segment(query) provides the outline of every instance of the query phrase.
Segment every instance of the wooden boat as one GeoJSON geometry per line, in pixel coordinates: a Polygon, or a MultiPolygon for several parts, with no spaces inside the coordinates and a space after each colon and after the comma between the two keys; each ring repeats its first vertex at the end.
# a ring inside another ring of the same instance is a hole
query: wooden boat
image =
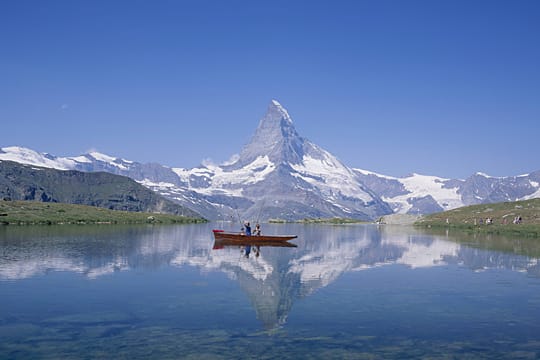
{"type": "MultiPolygon", "coordinates": [[[[297,245],[293,243],[286,241],[258,241],[255,239],[248,239],[251,237],[246,237],[246,240],[241,239],[239,240],[215,240],[213,248],[214,250],[221,249],[228,247],[236,247],[240,246],[241,247],[245,246],[264,247],[297,247],[297,245]]],[[[253,238],[257,238],[254,235],[253,238]]]]}
{"type": "Polygon", "coordinates": [[[289,240],[297,238],[297,235],[257,235],[247,236],[241,233],[233,232],[228,232],[221,230],[213,230],[215,240],[224,240],[242,242],[247,242],[251,243],[256,242],[260,243],[265,242],[285,242],[289,240]]]}

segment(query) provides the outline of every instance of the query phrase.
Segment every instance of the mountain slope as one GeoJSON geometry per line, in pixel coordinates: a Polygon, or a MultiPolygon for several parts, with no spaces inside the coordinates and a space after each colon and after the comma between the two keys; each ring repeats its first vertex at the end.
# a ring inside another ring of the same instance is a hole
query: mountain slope
{"type": "Polygon", "coordinates": [[[374,193],[361,183],[356,174],[328,152],[298,135],[286,110],[277,101],[272,100],[265,115],[261,120],[250,142],[244,147],[234,163],[220,166],[193,169],[189,171],[182,169],[173,169],[191,189],[199,193],[206,194],[209,201],[219,203],[223,194],[243,199],[242,204],[226,203],[230,211],[238,208],[245,217],[253,219],[279,218],[289,220],[318,217],[347,217],[368,220],[380,215],[390,213],[391,209],[374,193]]]}
{"type": "Polygon", "coordinates": [[[480,232],[484,232],[502,234],[517,234],[538,237],[540,234],[540,198],[529,199],[529,200],[471,205],[421,217],[415,224],[426,227],[435,228],[458,228],[480,232]]]}
{"type": "Polygon", "coordinates": [[[116,210],[137,211],[165,213],[195,217],[201,217],[198,214],[156,194],[129,178],[104,172],[83,172],[72,170],[59,170],[48,168],[43,168],[21,164],[10,161],[0,161],[0,197],[9,200],[27,200],[47,202],[53,202],[88,205],[116,210]]]}
{"type": "Polygon", "coordinates": [[[464,181],[446,179],[438,177],[415,174],[401,178],[390,177],[359,169],[354,169],[365,184],[376,192],[391,206],[394,213],[403,214],[423,214],[432,213],[463,206],[464,204],[459,193],[460,187],[464,181]]]}
{"type": "Polygon", "coordinates": [[[523,200],[540,197],[540,171],[518,176],[500,177],[491,177],[485,174],[477,173],[464,180],[458,179],[448,179],[432,176],[413,174],[409,176],[400,178],[387,176],[360,169],[354,169],[362,181],[392,207],[393,213],[404,214],[429,214],[453,209],[464,206],[486,203],[523,200]]]}
{"type": "Polygon", "coordinates": [[[360,169],[353,169],[348,167],[327,151],[299,135],[287,110],[276,101],[272,100],[251,139],[229,163],[220,165],[203,165],[194,169],[171,168],[157,164],[143,164],[94,152],[75,157],[58,157],[19,147],[7,147],[0,149],[0,160],[11,160],[27,164],[65,170],[69,169],[90,172],[102,171],[130,177],[146,187],[181,205],[189,208],[209,219],[221,219],[239,221],[241,217],[255,221],[276,218],[290,220],[309,218],[343,217],[370,220],[390,213],[409,214],[427,214],[473,204],[506,201],[523,200],[540,196],[540,171],[520,176],[497,178],[478,173],[466,179],[451,179],[415,174],[401,178],[387,176],[360,169]]]}

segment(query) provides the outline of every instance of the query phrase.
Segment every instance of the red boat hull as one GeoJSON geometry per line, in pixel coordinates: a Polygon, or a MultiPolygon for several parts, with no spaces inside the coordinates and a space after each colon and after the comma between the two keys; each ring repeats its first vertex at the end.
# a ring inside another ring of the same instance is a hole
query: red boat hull
{"type": "Polygon", "coordinates": [[[297,235],[257,235],[247,236],[241,233],[226,232],[222,230],[213,230],[215,240],[222,240],[244,242],[259,242],[257,243],[266,242],[285,242],[297,238],[297,235]]]}

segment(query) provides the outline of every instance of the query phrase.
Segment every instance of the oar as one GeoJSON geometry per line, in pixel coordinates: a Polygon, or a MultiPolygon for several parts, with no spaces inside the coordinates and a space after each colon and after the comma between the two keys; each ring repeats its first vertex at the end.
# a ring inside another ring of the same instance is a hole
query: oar
{"type": "Polygon", "coordinates": [[[265,201],[265,199],[263,199],[260,209],[258,214],[256,223],[259,223],[260,217],[261,216],[265,201]]]}

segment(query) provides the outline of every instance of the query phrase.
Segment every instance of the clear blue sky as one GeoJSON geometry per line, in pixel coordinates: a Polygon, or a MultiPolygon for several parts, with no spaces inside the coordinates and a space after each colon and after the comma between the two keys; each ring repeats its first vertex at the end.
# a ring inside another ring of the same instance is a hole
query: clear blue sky
{"type": "Polygon", "coordinates": [[[192,168],[208,158],[219,164],[240,151],[253,134],[271,99],[277,99],[289,111],[299,134],[326,149],[348,165],[398,177],[412,172],[462,179],[479,170],[494,176],[518,175],[540,169],[540,1],[441,1],[306,1],[154,1],[0,0],[0,147],[18,145],[62,156],[75,156],[92,149],[138,162],[157,162],[168,166],[192,168]]]}

